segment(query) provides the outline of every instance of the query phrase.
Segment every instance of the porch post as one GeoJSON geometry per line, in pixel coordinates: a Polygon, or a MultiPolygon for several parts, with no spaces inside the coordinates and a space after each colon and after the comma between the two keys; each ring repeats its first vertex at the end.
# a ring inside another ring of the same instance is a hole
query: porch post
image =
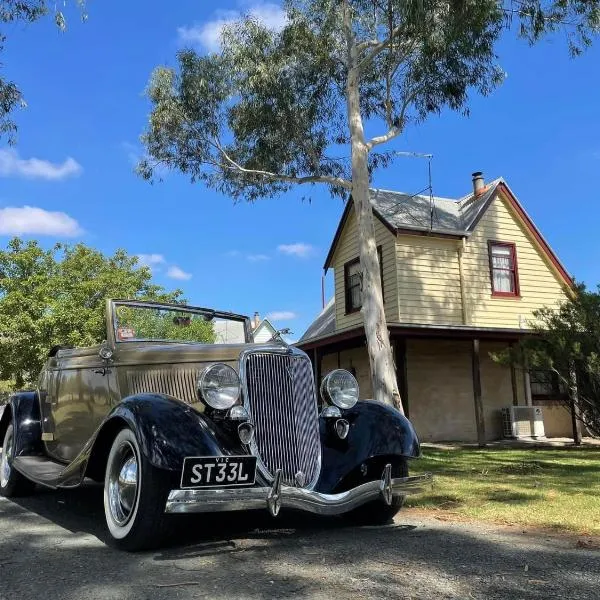
{"type": "Polygon", "coordinates": [[[314,347],[312,355],[313,369],[313,374],[317,391],[317,396],[319,388],[321,377],[321,369],[322,353],[319,348],[314,347]]]}
{"type": "Polygon", "coordinates": [[[581,431],[578,410],[578,392],[576,372],[574,368],[572,368],[570,374],[570,391],[569,395],[573,437],[574,444],[577,446],[581,446],[581,431]]]}
{"type": "MultiPolygon", "coordinates": [[[[514,363],[511,359],[510,364],[511,385],[512,389],[512,402],[513,406],[518,406],[518,389],[516,372],[516,368],[514,363]]],[[[510,341],[509,348],[512,356],[512,351],[514,347],[514,343],[510,341]]]]}
{"type": "Polygon", "coordinates": [[[396,377],[403,406],[406,418],[409,418],[409,400],[408,393],[407,370],[406,338],[403,337],[394,339],[394,346],[396,369],[396,377]]]}
{"type": "Polygon", "coordinates": [[[485,427],[483,406],[482,399],[481,376],[480,369],[480,339],[472,339],[472,373],[474,398],[475,416],[477,431],[478,443],[480,447],[485,447],[485,427]]]}
{"type": "Polygon", "coordinates": [[[530,374],[528,357],[525,353],[524,360],[524,367],[523,371],[524,377],[524,389],[526,404],[528,406],[533,406],[530,374]]]}

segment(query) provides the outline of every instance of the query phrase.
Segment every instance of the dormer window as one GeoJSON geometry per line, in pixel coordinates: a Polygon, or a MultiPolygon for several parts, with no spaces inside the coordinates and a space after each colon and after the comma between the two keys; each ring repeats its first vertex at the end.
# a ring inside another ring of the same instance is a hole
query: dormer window
{"type": "MultiPolygon", "coordinates": [[[[344,279],[345,301],[345,313],[348,314],[359,311],[362,306],[362,272],[359,258],[355,258],[344,265],[344,279]]],[[[382,293],[384,296],[383,281],[383,270],[382,247],[378,245],[377,249],[380,268],[380,274],[382,285],[382,293]]]]}
{"type": "Polygon", "coordinates": [[[520,295],[519,286],[516,247],[515,243],[495,241],[488,241],[492,296],[507,297],[517,297],[520,295]]]}

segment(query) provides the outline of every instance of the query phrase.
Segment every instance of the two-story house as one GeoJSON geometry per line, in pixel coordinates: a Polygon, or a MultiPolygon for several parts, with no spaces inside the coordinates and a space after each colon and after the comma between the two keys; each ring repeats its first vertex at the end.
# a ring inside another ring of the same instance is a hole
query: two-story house
{"type": "MultiPolygon", "coordinates": [[[[568,295],[572,279],[505,181],[500,178],[486,185],[481,173],[474,173],[472,193],[457,200],[400,193],[375,189],[371,191],[386,313],[403,405],[423,440],[485,441],[502,437],[501,407],[543,405],[545,432],[548,437],[573,435],[571,415],[556,399],[561,392],[557,383],[547,374],[501,365],[489,356],[529,335],[534,310],[543,306],[555,306],[568,295]]],[[[324,265],[325,272],[334,269],[336,294],[297,344],[312,356],[317,378],[338,367],[352,370],[359,381],[362,399],[371,397],[370,373],[361,309],[361,278],[355,217],[351,199],[345,208],[324,265]]]]}

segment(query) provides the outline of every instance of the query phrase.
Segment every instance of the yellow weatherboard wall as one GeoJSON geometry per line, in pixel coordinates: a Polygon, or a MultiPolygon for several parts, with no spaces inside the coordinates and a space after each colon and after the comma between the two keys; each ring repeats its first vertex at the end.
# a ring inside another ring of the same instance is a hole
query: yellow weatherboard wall
{"type": "Polygon", "coordinates": [[[533,320],[533,311],[543,306],[555,307],[558,303],[566,298],[565,284],[525,227],[501,194],[498,193],[466,242],[463,258],[463,263],[466,297],[470,319],[469,325],[493,327],[516,328],[528,328],[528,321],[533,320]],[[488,240],[516,243],[516,249],[520,291],[520,297],[492,297],[488,249],[488,240]]]}
{"type": "MultiPolygon", "coordinates": [[[[430,235],[393,234],[375,217],[376,243],[382,246],[385,313],[388,323],[439,325],[465,325],[516,329],[529,327],[535,310],[544,306],[554,307],[566,297],[566,284],[500,191],[497,191],[493,200],[471,235],[466,240],[430,235]],[[489,240],[515,243],[516,249],[520,293],[519,297],[492,297],[488,244],[489,240]],[[461,291],[460,261],[463,269],[463,282],[461,291]]],[[[335,275],[336,330],[355,327],[363,323],[361,312],[345,314],[344,264],[358,257],[358,240],[355,214],[351,210],[339,239],[331,262],[335,275]]]]}
{"type": "MultiPolygon", "coordinates": [[[[341,329],[356,326],[363,323],[362,312],[356,312],[345,315],[344,264],[359,257],[357,225],[353,207],[340,237],[331,262],[335,272],[335,295],[336,317],[336,329],[341,329]]],[[[384,300],[386,319],[390,322],[398,321],[398,299],[396,275],[395,236],[383,225],[379,219],[375,218],[375,230],[377,246],[382,245],[384,300]]]]}
{"type": "Polygon", "coordinates": [[[463,323],[458,256],[459,241],[430,236],[398,235],[396,243],[397,285],[399,308],[399,322],[405,323],[422,324],[459,325],[463,323]]]}

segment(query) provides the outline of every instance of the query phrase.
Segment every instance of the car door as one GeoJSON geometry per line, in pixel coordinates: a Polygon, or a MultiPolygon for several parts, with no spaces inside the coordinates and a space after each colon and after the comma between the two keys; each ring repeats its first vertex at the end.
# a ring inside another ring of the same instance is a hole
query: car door
{"type": "Polygon", "coordinates": [[[44,415],[44,434],[47,451],[54,457],[62,461],[69,462],[75,458],[96,430],[111,409],[111,385],[114,379],[114,370],[109,361],[100,357],[99,353],[101,346],[91,348],[60,350],[57,355],[54,370],[48,372],[47,393],[43,404],[48,415],[44,415]]]}

